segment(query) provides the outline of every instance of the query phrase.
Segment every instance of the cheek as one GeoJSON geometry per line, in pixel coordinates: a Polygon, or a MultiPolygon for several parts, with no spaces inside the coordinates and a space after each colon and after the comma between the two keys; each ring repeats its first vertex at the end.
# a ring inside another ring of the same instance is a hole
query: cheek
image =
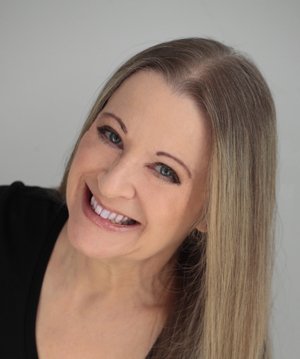
{"type": "Polygon", "coordinates": [[[96,128],[91,128],[83,137],[79,145],[73,160],[72,166],[75,172],[79,173],[88,172],[94,173],[100,170],[109,166],[115,161],[118,156],[118,151],[114,148],[102,142],[99,138],[97,132],[96,128]]]}
{"type": "Polygon", "coordinates": [[[190,190],[183,191],[182,189],[178,188],[173,189],[173,188],[167,189],[169,188],[162,187],[160,191],[148,191],[145,198],[144,203],[152,204],[147,207],[149,218],[153,218],[153,222],[157,223],[157,227],[159,231],[170,231],[176,233],[180,228],[180,232],[185,228],[189,227],[190,219],[189,209],[191,195],[190,190]]]}
{"type": "Polygon", "coordinates": [[[90,166],[88,152],[86,148],[85,144],[82,139],[78,147],[71,164],[67,180],[66,195],[67,204],[69,205],[73,203],[79,191],[78,190],[83,177],[87,170],[90,166]]]}
{"type": "Polygon", "coordinates": [[[68,183],[72,184],[80,177],[86,173],[92,170],[97,168],[97,161],[101,156],[98,154],[101,153],[101,149],[99,149],[95,140],[94,140],[88,131],[82,138],[74,156],[70,169],[68,179],[68,183]]]}
{"type": "Polygon", "coordinates": [[[76,151],[72,164],[73,170],[74,168],[76,172],[81,170],[89,164],[94,153],[97,152],[97,144],[89,130],[82,138],[76,151]]]}

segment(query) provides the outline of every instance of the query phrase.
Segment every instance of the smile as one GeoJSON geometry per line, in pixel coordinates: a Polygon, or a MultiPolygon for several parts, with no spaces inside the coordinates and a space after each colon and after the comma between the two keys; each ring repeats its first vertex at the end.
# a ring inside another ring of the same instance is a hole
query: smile
{"type": "Polygon", "coordinates": [[[107,220],[114,224],[125,225],[131,225],[136,224],[138,223],[134,220],[121,214],[114,212],[110,211],[99,204],[93,195],[92,196],[90,200],[90,205],[93,210],[96,214],[102,218],[107,220]]]}

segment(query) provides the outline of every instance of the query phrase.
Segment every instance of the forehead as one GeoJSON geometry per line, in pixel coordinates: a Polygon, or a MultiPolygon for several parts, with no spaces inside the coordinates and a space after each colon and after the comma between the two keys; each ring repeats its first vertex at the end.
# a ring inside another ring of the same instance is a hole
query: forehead
{"type": "Polygon", "coordinates": [[[210,142],[210,133],[208,123],[202,112],[196,102],[186,95],[178,94],[165,80],[160,74],[152,71],[141,71],[127,78],[123,83],[115,92],[110,99],[105,107],[105,111],[112,112],[123,120],[128,130],[128,137],[132,134],[138,137],[148,149],[167,151],[185,158],[190,162],[190,166],[196,168],[199,164],[199,156],[208,154],[210,142]]]}

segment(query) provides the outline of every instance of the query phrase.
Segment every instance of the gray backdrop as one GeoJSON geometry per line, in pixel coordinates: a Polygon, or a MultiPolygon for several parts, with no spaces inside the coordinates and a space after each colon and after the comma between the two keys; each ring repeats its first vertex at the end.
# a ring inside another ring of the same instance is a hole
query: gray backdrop
{"type": "Polygon", "coordinates": [[[300,357],[299,341],[300,337],[300,296],[299,277],[300,273],[299,254],[300,250],[299,221],[300,180],[299,155],[299,118],[300,88],[299,84],[300,44],[300,2],[296,0],[255,0],[249,1],[227,0],[154,0],[150,1],[138,0],[50,0],[0,0],[0,184],[9,183],[17,179],[29,184],[53,186],[59,182],[65,162],[82,123],[101,85],[118,64],[134,53],[155,43],[179,37],[194,36],[213,37],[250,54],[264,74],[273,92],[277,106],[278,118],[280,161],[279,165],[277,249],[273,291],[272,335],[275,359],[284,358],[295,359],[300,357]]]}

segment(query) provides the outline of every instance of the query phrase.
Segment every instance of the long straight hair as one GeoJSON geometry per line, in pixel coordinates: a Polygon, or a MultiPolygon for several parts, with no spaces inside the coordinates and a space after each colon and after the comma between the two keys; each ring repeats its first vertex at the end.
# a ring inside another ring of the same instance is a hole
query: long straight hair
{"type": "Polygon", "coordinates": [[[158,359],[269,359],[271,355],[268,335],[271,301],[271,282],[272,278],[275,200],[276,156],[277,137],[274,105],[270,91],[263,77],[251,60],[229,47],[211,39],[189,38],[170,41],[146,49],[133,57],[120,67],[106,84],[95,103],[83,127],[67,166],[60,188],[61,194],[65,194],[68,173],[81,138],[88,129],[114,92],[128,77],[139,71],[154,71],[162,75],[166,82],[177,91],[192,98],[204,113],[212,132],[212,152],[209,173],[209,198],[205,216],[208,232],[202,233],[193,231],[184,241],[178,250],[174,273],[179,280],[174,308],[148,357],[158,359]]]}

